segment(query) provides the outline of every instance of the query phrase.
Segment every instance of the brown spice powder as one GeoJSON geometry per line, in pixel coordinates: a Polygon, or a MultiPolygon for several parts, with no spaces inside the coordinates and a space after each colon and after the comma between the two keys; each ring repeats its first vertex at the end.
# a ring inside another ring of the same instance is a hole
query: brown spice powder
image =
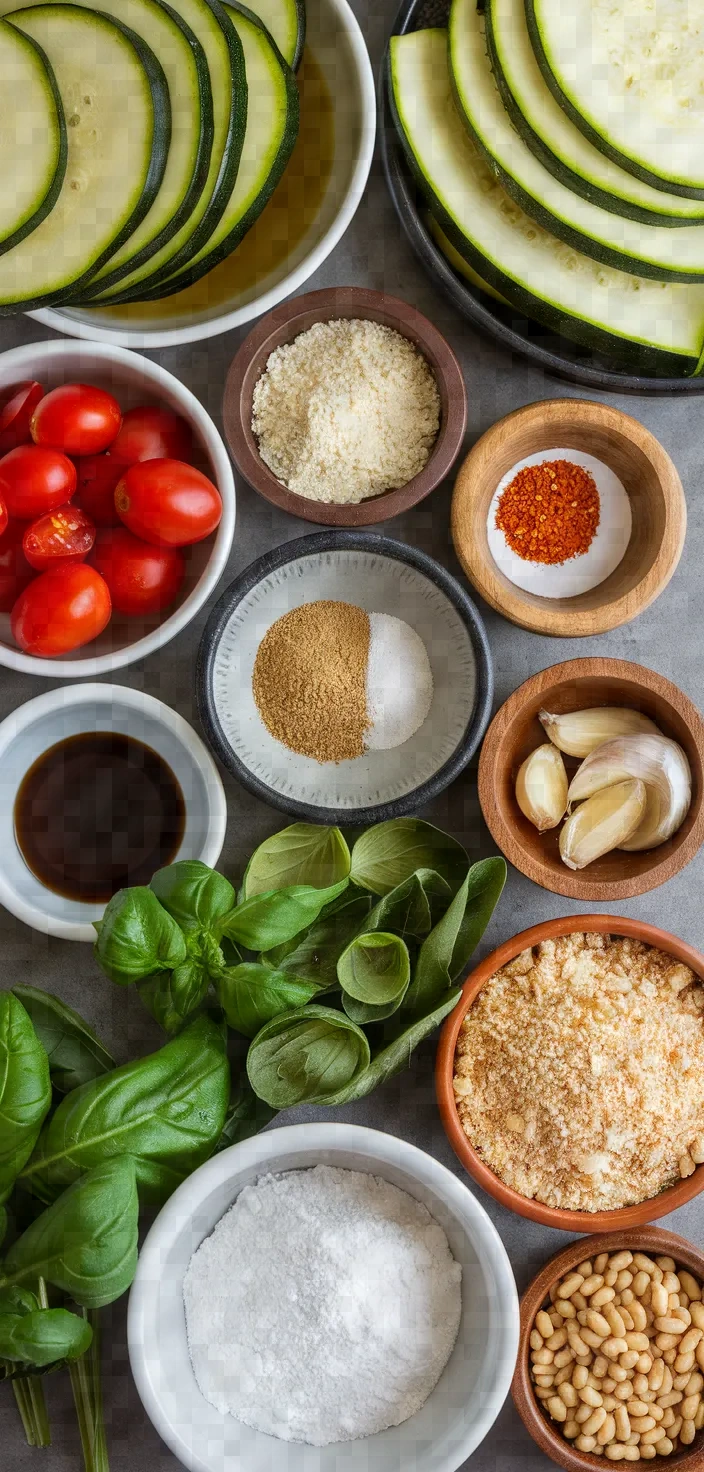
{"type": "Polygon", "coordinates": [[[253,696],[268,732],[294,752],[324,762],[338,762],[359,757],[365,750],[364,736],[369,724],[366,699],[366,679],[370,634],[369,615],[361,609],[343,601],[319,600],[287,612],[269,628],[257,651],[253,675],[253,696]]]}

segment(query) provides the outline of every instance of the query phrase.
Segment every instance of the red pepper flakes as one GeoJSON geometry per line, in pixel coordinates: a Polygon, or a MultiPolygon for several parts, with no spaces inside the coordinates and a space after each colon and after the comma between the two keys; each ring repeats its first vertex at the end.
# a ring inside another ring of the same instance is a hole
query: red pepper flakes
{"type": "Polygon", "coordinates": [[[496,527],[502,530],[511,549],[525,561],[555,565],[587,553],[601,519],[599,494],[593,476],[583,467],[562,459],[525,467],[519,471],[500,496],[496,516],[496,527]]]}

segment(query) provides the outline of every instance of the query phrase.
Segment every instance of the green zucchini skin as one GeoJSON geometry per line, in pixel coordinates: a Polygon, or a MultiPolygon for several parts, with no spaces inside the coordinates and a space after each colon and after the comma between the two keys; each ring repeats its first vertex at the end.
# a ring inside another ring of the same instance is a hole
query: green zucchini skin
{"type": "Polygon", "coordinates": [[[294,0],[297,17],[297,38],[295,51],[290,63],[291,68],[294,72],[298,71],[302,59],[305,46],[306,32],[306,13],[304,0],[294,0]]]}
{"type": "Polygon", "coordinates": [[[53,69],[47,55],[37,41],[12,27],[36,54],[45,69],[47,83],[55,110],[59,141],[55,173],[48,191],[38,208],[0,242],[0,256],[27,237],[52,211],[64,185],[68,156],[68,143],[65,112],[53,69]]]}
{"type": "Polygon", "coordinates": [[[654,187],[685,197],[704,200],[704,189],[687,185],[676,179],[656,174],[615,147],[609,138],[593,126],[578,110],[553,73],[545,50],[535,9],[534,0],[525,0],[525,12],[531,41],[537,61],[547,85],[564,111],[581,131],[603,154],[628,171],[654,187]]]}

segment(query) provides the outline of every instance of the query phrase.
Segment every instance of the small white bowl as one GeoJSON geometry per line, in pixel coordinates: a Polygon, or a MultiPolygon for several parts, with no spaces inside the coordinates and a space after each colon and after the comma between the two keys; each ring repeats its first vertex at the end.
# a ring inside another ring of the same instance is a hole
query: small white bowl
{"type": "Polygon", "coordinates": [[[96,344],[52,340],[19,347],[0,354],[0,387],[33,378],[49,389],[66,382],[90,382],[113,392],[123,410],[145,403],[164,405],[181,415],[192,428],[196,462],[218,487],[223,503],[222,520],[213,536],[185,550],[187,565],[186,577],[177,602],[163,617],[129,618],[115,614],[101,636],[64,659],[38,658],[20,651],[11,636],[9,614],[0,614],[0,664],[24,672],[56,678],[92,677],[110,673],[158,650],[189,624],[215,588],[226,566],[234,535],[236,506],[234,479],[227,451],[212,420],[192,393],[161,366],[123,348],[96,344]]]}
{"type": "Polygon", "coordinates": [[[0,723],[0,904],[38,932],[87,943],[96,940],[92,922],[102,917],[104,905],[72,901],[46,888],[29,869],[18,846],[14,826],[14,806],[19,787],[30,766],[51,746],[69,737],[92,731],[109,731],[129,735],[156,751],[168,765],[181,786],[186,810],[185,829],[177,859],[196,858],[214,867],[222,850],[227,822],[227,803],[220,774],[202,741],[182,717],[152,696],[125,686],[87,683],[58,688],[25,703],[0,723]]]}
{"type": "Polygon", "coordinates": [[[482,1206],[455,1175],[415,1146],[381,1132],[341,1123],[309,1123],[270,1130],[216,1155],[180,1186],[159,1214],[143,1246],[129,1302],[128,1339],[131,1368],[145,1409],[160,1435],[189,1472],[385,1472],[454,1472],[476,1449],[496,1419],[510,1387],[518,1346],[519,1306],[512,1270],[500,1237],[482,1206]],[[263,1174],[310,1167],[321,1163],[378,1174],[424,1203],[446,1232],[453,1254],[462,1267],[462,1314],[457,1342],[440,1380],[424,1406],[405,1423],[368,1438],[317,1447],[277,1440],[217,1411],[202,1396],[193,1373],[188,1350],[182,1284],[190,1258],[243,1189],[263,1174]]]}

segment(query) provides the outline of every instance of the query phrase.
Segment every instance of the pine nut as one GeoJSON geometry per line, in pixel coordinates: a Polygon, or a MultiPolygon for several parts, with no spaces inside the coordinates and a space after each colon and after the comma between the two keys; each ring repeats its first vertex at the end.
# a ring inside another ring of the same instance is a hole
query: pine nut
{"type": "Polygon", "coordinates": [[[700,1395],[696,1393],[685,1397],[680,1407],[682,1416],[685,1421],[694,1420],[700,1403],[700,1395]]]}
{"type": "Polygon", "coordinates": [[[654,1446],[643,1446],[641,1443],[640,1452],[641,1459],[654,1459],[657,1455],[654,1446]]]}
{"type": "Polygon", "coordinates": [[[574,1418],[580,1426],[590,1418],[593,1408],[581,1402],[579,1408],[575,1411],[574,1418]]]}
{"type": "Polygon", "coordinates": [[[574,1356],[572,1349],[567,1346],[556,1354],[554,1358],[554,1364],[559,1369],[573,1362],[574,1356]]]}
{"type": "Polygon", "coordinates": [[[691,1324],[691,1314],[687,1308],[678,1304],[673,1306],[672,1313],[672,1317],[681,1320],[687,1329],[691,1324]]]}
{"type": "Polygon", "coordinates": [[[704,1401],[702,1401],[695,1417],[695,1426],[698,1432],[704,1427],[704,1401]]]}
{"type": "Polygon", "coordinates": [[[702,1297],[702,1293],[701,1288],[694,1277],[686,1269],[680,1269],[678,1274],[681,1286],[687,1294],[690,1300],[700,1301],[702,1297]]]}
{"type": "MultiPolygon", "coordinates": [[[[589,1357],[589,1347],[586,1343],[576,1331],[569,1334],[569,1346],[571,1351],[576,1355],[589,1357]]],[[[559,1352],[561,1354],[567,1353],[567,1349],[559,1352]]]]}
{"type": "Polygon", "coordinates": [[[609,1412],[615,1411],[615,1410],[619,1403],[615,1396],[608,1394],[604,1394],[602,1397],[602,1402],[605,1409],[609,1412]]]}
{"type": "Polygon", "coordinates": [[[649,1344],[649,1339],[643,1332],[627,1332],[625,1338],[629,1350],[635,1350],[639,1353],[647,1351],[649,1344]]]}
{"type": "Polygon", "coordinates": [[[574,1270],[578,1273],[585,1279],[589,1278],[593,1272],[592,1262],[588,1260],[576,1266],[578,1267],[574,1270]]]}
{"type": "Polygon", "coordinates": [[[632,1430],[641,1434],[653,1429],[657,1424],[655,1420],[652,1416],[640,1416],[635,1418],[631,1416],[631,1424],[632,1430]]]}
{"type": "Polygon", "coordinates": [[[569,1420],[562,1424],[562,1433],[565,1438],[570,1439],[576,1438],[579,1434],[580,1429],[578,1423],[573,1420],[569,1420]]]}
{"type": "Polygon", "coordinates": [[[646,1396],[651,1394],[648,1384],[647,1376],[643,1374],[638,1374],[633,1381],[633,1390],[637,1399],[644,1400],[646,1396]]]}
{"type": "Polygon", "coordinates": [[[612,1334],[611,1326],[605,1317],[597,1311],[591,1308],[586,1311],[587,1326],[602,1340],[609,1338],[612,1334]]]}
{"type": "Polygon", "coordinates": [[[562,1399],[558,1396],[553,1396],[547,1403],[547,1408],[554,1420],[561,1422],[567,1420],[567,1409],[562,1399]]]}
{"type": "Polygon", "coordinates": [[[672,1390],[668,1393],[658,1397],[657,1403],[663,1410],[669,1406],[679,1405],[683,1399],[682,1392],[672,1390]]]}
{"type": "Polygon", "coordinates": [[[587,1405],[596,1408],[601,1407],[602,1403],[602,1398],[601,1393],[588,1384],[578,1391],[579,1398],[587,1405]]]}
{"type": "Polygon", "coordinates": [[[641,1445],[654,1445],[663,1438],[664,1434],[662,1426],[658,1423],[652,1430],[641,1434],[641,1445]]]}
{"type": "Polygon", "coordinates": [[[664,1377],[665,1366],[662,1360],[656,1359],[648,1376],[648,1385],[651,1390],[656,1391],[661,1388],[664,1377]]]}
{"type": "Polygon", "coordinates": [[[631,1429],[629,1416],[625,1405],[619,1405],[614,1412],[614,1418],[616,1431],[616,1435],[619,1441],[625,1442],[631,1434],[631,1429]]]}
{"type": "Polygon", "coordinates": [[[628,1267],[633,1261],[633,1254],[628,1250],[624,1249],[611,1256],[609,1260],[609,1267],[617,1272],[628,1267]]]}
{"type": "MultiPolygon", "coordinates": [[[[663,1430],[670,1430],[675,1424],[677,1419],[674,1410],[671,1408],[667,1408],[662,1414],[662,1418],[659,1423],[663,1430]]],[[[682,1417],[680,1417],[679,1419],[681,1424],[682,1417]]]]}
{"type": "Polygon", "coordinates": [[[632,1285],[634,1293],[638,1296],[642,1295],[650,1285],[650,1275],[642,1270],[637,1273],[632,1285]]]}
{"type": "Polygon", "coordinates": [[[572,1319],[576,1317],[576,1310],[573,1304],[568,1300],[561,1300],[555,1305],[556,1313],[563,1319],[572,1319]]]}
{"type": "Polygon", "coordinates": [[[607,1286],[603,1286],[597,1290],[595,1294],[591,1297],[590,1303],[592,1308],[598,1310],[602,1308],[613,1300],[615,1296],[615,1291],[613,1287],[607,1286]]]}
{"type": "Polygon", "coordinates": [[[649,1351],[640,1354],[636,1366],[638,1373],[646,1377],[653,1365],[653,1360],[649,1351]]]}
{"type": "Polygon", "coordinates": [[[572,1373],[572,1382],[577,1390],[581,1389],[587,1385],[588,1377],[588,1372],[586,1368],[582,1366],[576,1366],[572,1373]]]}
{"type": "Polygon", "coordinates": [[[656,1443],[655,1448],[658,1455],[665,1456],[670,1455],[673,1450],[673,1443],[669,1438],[665,1437],[660,1442],[656,1443]]]}
{"type": "Polygon", "coordinates": [[[633,1349],[624,1353],[619,1356],[619,1364],[628,1371],[634,1369],[638,1359],[638,1351],[633,1349]]]}
{"type": "Polygon", "coordinates": [[[537,1365],[552,1365],[554,1360],[553,1352],[546,1348],[531,1351],[531,1358],[533,1363],[537,1365]]]}
{"type": "Polygon", "coordinates": [[[697,1393],[701,1393],[704,1388],[704,1377],[698,1372],[693,1372],[689,1378],[685,1390],[685,1395],[692,1395],[697,1393]]]}
{"type": "Polygon", "coordinates": [[[605,1453],[606,1458],[611,1461],[620,1461],[625,1459],[625,1447],[621,1444],[617,1443],[613,1443],[606,1448],[605,1453]]]}
{"type": "Polygon", "coordinates": [[[597,1433],[597,1440],[598,1444],[605,1446],[609,1444],[614,1440],[615,1432],[615,1423],[613,1415],[607,1414],[605,1419],[601,1427],[597,1433]]]}
{"type": "Polygon", "coordinates": [[[625,1324],[619,1310],[610,1303],[604,1306],[603,1319],[608,1322],[610,1333],[617,1338],[624,1338],[626,1331],[625,1324]]]}
{"type": "Polygon", "coordinates": [[[545,1342],[545,1347],[553,1353],[566,1345],[567,1341],[567,1334],[566,1329],[562,1328],[553,1333],[545,1342]]]}
{"type": "Polygon", "coordinates": [[[540,1310],[536,1316],[535,1324],[537,1332],[545,1339],[549,1338],[552,1334],[553,1330],[552,1320],[545,1310],[540,1310]]]}
{"type": "Polygon", "coordinates": [[[663,1269],[663,1285],[669,1293],[675,1293],[679,1292],[680,1286],[680,1281],[676,1273],[669,1269],[663,1269]]]}
{"type": "Polygon", "coordinates": [[[626,1445],[623,1449],[623,1460],[633,1462],[640,1461],[640,1451],[638,1445],[630,1446],[626,1445]]]}
{"type": "MultiPolygon", "coordinates": [[[[657,1347],[661,1349],[663,1355],[669,1351],[675,1349],[682,1334],[669,1333],[662,1331],[657,1334],[656,1341],[657,1347]]],[[[668,1319],[664,1319],[659,1322],[672,1322],[668,1319]]]]}
{"type": "Polygon", "coordinates": [[[574,1387],[570,1382],[565,1382],[559,1386],[558,1394],[567,1408],[573,1408],[577,1406],[579,1402],[577,1392],[574,1387]]]}
{"type": "Polygon", "coordinates": [[[613,1337],[606,1340],[601,1347],[601,1353],[610,1359],[617,1359],[619,1355],[628,1351],[628,1345],[625,1338],[617,1337],[613,1337]]]}
{"type": "Polygon", "coordinates": [[[690,1306],[690,1311],[692,1323],[704,1330],[704,1303],[692,1302],[690,1306]]]}
{"type": "Polygon", "coordinates": [[[696,1361],[700,1369],[704,1371],[704,1340],[700,1342],[695,1351],[695,1355],[696,1361]]]}
{"type": "Polygon", "coordinates": [[[605,1285],[602,1275],[590,1274],[582,1283],[579,1290],[585,1298],[589,1297],[600,1288],[605,1285]]]}
{"type": "Polygon", "coordinates": [[[618,1382],[622,1382],[626,1380],[628,1376],[628,1372],[623,1369],[618,1363],[612,1363],[610,1370],[610,1374],[612,1379],[618,1382]]]}
{"type": "Polygon", "coordinates": [[[679,1346],[680,1354],[687,1353],[695,1349],[704,1336],[701,1329],[697,1327],[692,1327],[686,1332],[681,1341],[679,1346]]]}
{"type": "Polygon", "coordinates": [[[680,1352],[677,1356],[674,1362],[674,1368],[676,1373],[683,1373],[693,1368],[695,1361],[695,1356],[693,1351],[685,1353],[680,1352]]]}
{"type": "Polygon", "coordinates": [[[557,1299],[567,1299],[571,1298],[574,1292],[580,1288],[583,1281],[582,1275],[578,1273],[573,1273],[559,1284],[556,1291],[557,1295],[557,1299]]]}
{"type": "Polygon", "coordinates": [[[655,1259],[656,1264],[664,1272],[669,1271],[675,1274],[676,1270],[676,1263],[671,1257],[659,1255],[655,1259]]]}
{"type": "Polygon", "coordinates": [[[621,1304],[619,1310],[627,1332],[633,1332],[635,1327],[632,1312],[635,1303],[635,1299],[633,1304],[629,1303],[628,1306],[621,1304]]]}
{"type": "Polygon", "coordinates": [[[607,1413],[601,1405],[594,1409],[592,1414],[587,1421],[583,1423],[582,1434],[586,1436],[595,1436],[607,1418],[607,1413]]]}
{"type": "Polygon", "coordinates": [[[625,1287],[620,1292],[620,1307],[622,1308],[627,1306],[634,1301],[634,1295],[632,1289],[629,1287],[625,1287]]]}
{"type": "Polygon", "coordinates": [[[535,1328],[531,1333],[530,1338],[530,1345],[533,1350],[541,1350],[544,1346],[544,1340],[535,1328]]]}
{"type": "Polygon", "coordinates": [[[581,1451],[588,1452],[592,1452],[596,1445],[596,1441],[595,1437],[591,1436],[580,1435],[578,1439],[574,1443],[576,1448],[581,1451]]]}
{"type": "Polygon", "coordinates": [[[642,1270],[650,1275],[657,1265],[650,1257],[637,1251],[633,1256],[632,1260],[637,1270],[642,1270]]]}
{"type": "Polygon", "coordinates": [[[660,1334],[677,1338],[683,1334],[685,1327],[680,1319],[669,1315],[656,1317],[654,1323],[654,1327],[660,1334]]]}
{"type": "Polygon", "coordinates": [[[645,1331],[648,1321],[646,1311],[641,1302],[634,1302],[630,1307],[629,1311],[633,1322],[635,1331],[641,1333],[645,1331]]]}
{"type": "Polygon", "coordinates": [[[548,1388],[554,1385],[554,1377],[552,1374],[548,1375],[540,1375],[536,1374],[534,1377],[535,1383],[543,1388],[548,1388]]]}
{"type": "Polygon", "coordinates": [[[615,1284],[616,1292],[622,1292],[626,1289],[630,1289],[633,1283],[634,1275],[627,1269],[623,1269],[618,1272],[615,1284]]]}
{"type": "Polygon", "coordinates": [[[665,1317],[667,1313],[668,1303],[668,1296],[666,1291],[661,1284],[653,1284],[651,1291],[651,1305],[656,1317],[665,1317]]]}
{"type": "MultiPolygon", "coordinates": [[[[594,1331],[591,1327],[583,1326],[580,1332],[580,1336],[587,1345],[594,1351],[600,1351],[602,1341],[612,1333],[607,1324],[606,1329],[606,1335],[597,1331],[594,1331]]],[[[598,1314],[594,1317],[600,1317],[598,1314]]]]}
{"type": "Polygon", "coordinates": [[[619,1401],[626,1402],[632,1398],[632,1390],[630,1381],[627,1377],[626,1380],[617,1386],[614,1394],[619,1401]]]}
{"type": "Polygon", "coordinates": [[[571,1296],[571,1300],[576,1309],[586,1309],[587,1305],[587,1301],[578,1289],[574,1291],[571,1296]]]}
{"type": "Polygon", "coordinates": [[[649,1415],[649,1407],[647,1403],[634,1399],[627,1403],[626,1408],[628,1412],[629,1416],[641,1417],[649,1415]]]}

